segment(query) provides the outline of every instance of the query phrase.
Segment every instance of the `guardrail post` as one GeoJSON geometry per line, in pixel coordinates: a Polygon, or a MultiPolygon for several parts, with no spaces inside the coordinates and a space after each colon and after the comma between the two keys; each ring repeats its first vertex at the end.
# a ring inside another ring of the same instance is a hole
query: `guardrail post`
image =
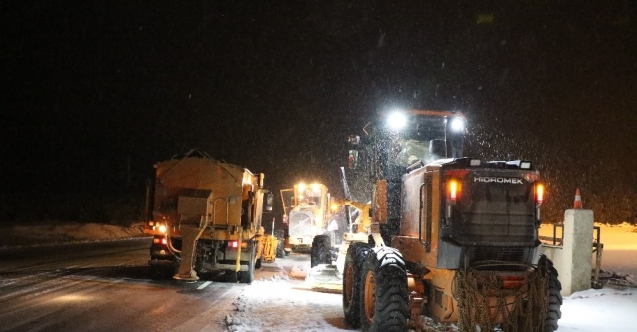
{"type": "Polygon", "coordinates": [[[562,284],[562,296],[568,296],[575,292],[591,288],[591,277],[592,265],[591,261],[593,242],[593,236],[592,238],[594,224],[593,211],[584,209],[569,209],[565,211],[564,219],[563,238],[563,252],[562,261],[560,265],[562,268],[559,272],[559,278],[562,284]]]}

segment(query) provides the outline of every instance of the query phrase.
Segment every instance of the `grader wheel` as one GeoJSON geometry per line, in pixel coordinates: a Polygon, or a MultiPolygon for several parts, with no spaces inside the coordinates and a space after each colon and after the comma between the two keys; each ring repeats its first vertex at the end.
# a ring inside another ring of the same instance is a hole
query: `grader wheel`
{"type": "Polygon", "coordinates": [[[317,235],[314,237],[311,249],[311,267],[314,267],[320,264],[331,264],[332,262],[330,248],[331,247],[329,235],[325,234],[321,235],[317,235]]]}
{"type": "Polygon", "coordinates": [[[359,328],[361,321],[360,307],[361,271],[363,263],[371,248],[370,244],[358,242],[350,244],[345,259],[343,275],[343,306],[345,321],[346,325],[351,328],[359,328]]]}
{"type": "Polygon", "coordinates": [[[401,332],[406,330],[409,316],[407,276],[404,262],[400,253],[395,249],[388,247],[375,247],[368,255],[363,264],[362,270],[361,299],[361,325],[362,331],[370,331],[377,332],[392,331],[401,332]]]}
{"type": "Polygon", "coordinates": [[[561,306],[563,300],[561,294],[561,284],[558,278],[558,272],[554,267],[552,261],[548,259],[545,255],[542,255],[538,265],[546,267],[548,270],[548,298],[547,311],[544,326],[544,332],[552,332],[558,329],[558,321],[561,317],[561,306]]]}

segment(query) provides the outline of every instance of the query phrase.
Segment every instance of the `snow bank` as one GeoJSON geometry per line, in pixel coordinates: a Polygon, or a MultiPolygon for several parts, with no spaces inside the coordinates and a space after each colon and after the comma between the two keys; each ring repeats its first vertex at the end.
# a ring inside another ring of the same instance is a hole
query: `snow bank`
{"type": "Polygon", "coordinates": [[[2,227],[1,231],[3,235],[0,239],[0,248],[36,246],[67,243],[95,241],[102,240],[121,239],[148,236],[144,234],[144,222],[135,223],[128,227],[107,224],[91,223],[58,223],[50,222],[47,223],[7,226],[2,227]]]}
{"type": "Polygon", "coordinates": [[[289,276],[292,278],[301,279],[305,279],[307,276],[309,272],[309,265],[307,266],[300,266],[302,267],[297,266],[293,266],[290,271],[289,276]]]}

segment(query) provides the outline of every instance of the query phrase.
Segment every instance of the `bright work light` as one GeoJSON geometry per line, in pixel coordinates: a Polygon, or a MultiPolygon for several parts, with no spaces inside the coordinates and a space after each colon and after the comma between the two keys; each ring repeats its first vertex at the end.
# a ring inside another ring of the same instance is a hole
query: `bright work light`
{"type": "Polygon", "coordinates": [[[407,120],[406,116],[404,113],[397,111],[394,112],[389,114],[387,118],[387,125],[389,129],[397,131],[402,129],[406,126],[407,120]]]}
{"type": "Polygon", "coordinates": [[[457,117],[455,117],[451,119],[450,126],[451,130],[455,132],[460,132],[464,130],[465,128],[465,123],[464,119],[457,117]]]}

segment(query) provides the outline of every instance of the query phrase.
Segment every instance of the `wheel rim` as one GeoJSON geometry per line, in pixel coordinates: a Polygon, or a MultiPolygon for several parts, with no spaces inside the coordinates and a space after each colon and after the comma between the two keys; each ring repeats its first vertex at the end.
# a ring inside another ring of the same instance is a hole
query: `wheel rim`
{"type": "Polygon", "coordinates": [[[375,306],[375,285],[374,274],[372,271],[368,271],[365,277],[364,296],[365,316],[368,321],[372,321],[374,316],[375,306]]]}
{"type": "Polygon", "coordinates": [[[345,286],[343,290],[344,294],[344,296],[347,306],[351,302],[353,291],[353,283],[354,285],[353,278],[353,268],[351,264],[346,265],[345,278],[345,286]]]}

